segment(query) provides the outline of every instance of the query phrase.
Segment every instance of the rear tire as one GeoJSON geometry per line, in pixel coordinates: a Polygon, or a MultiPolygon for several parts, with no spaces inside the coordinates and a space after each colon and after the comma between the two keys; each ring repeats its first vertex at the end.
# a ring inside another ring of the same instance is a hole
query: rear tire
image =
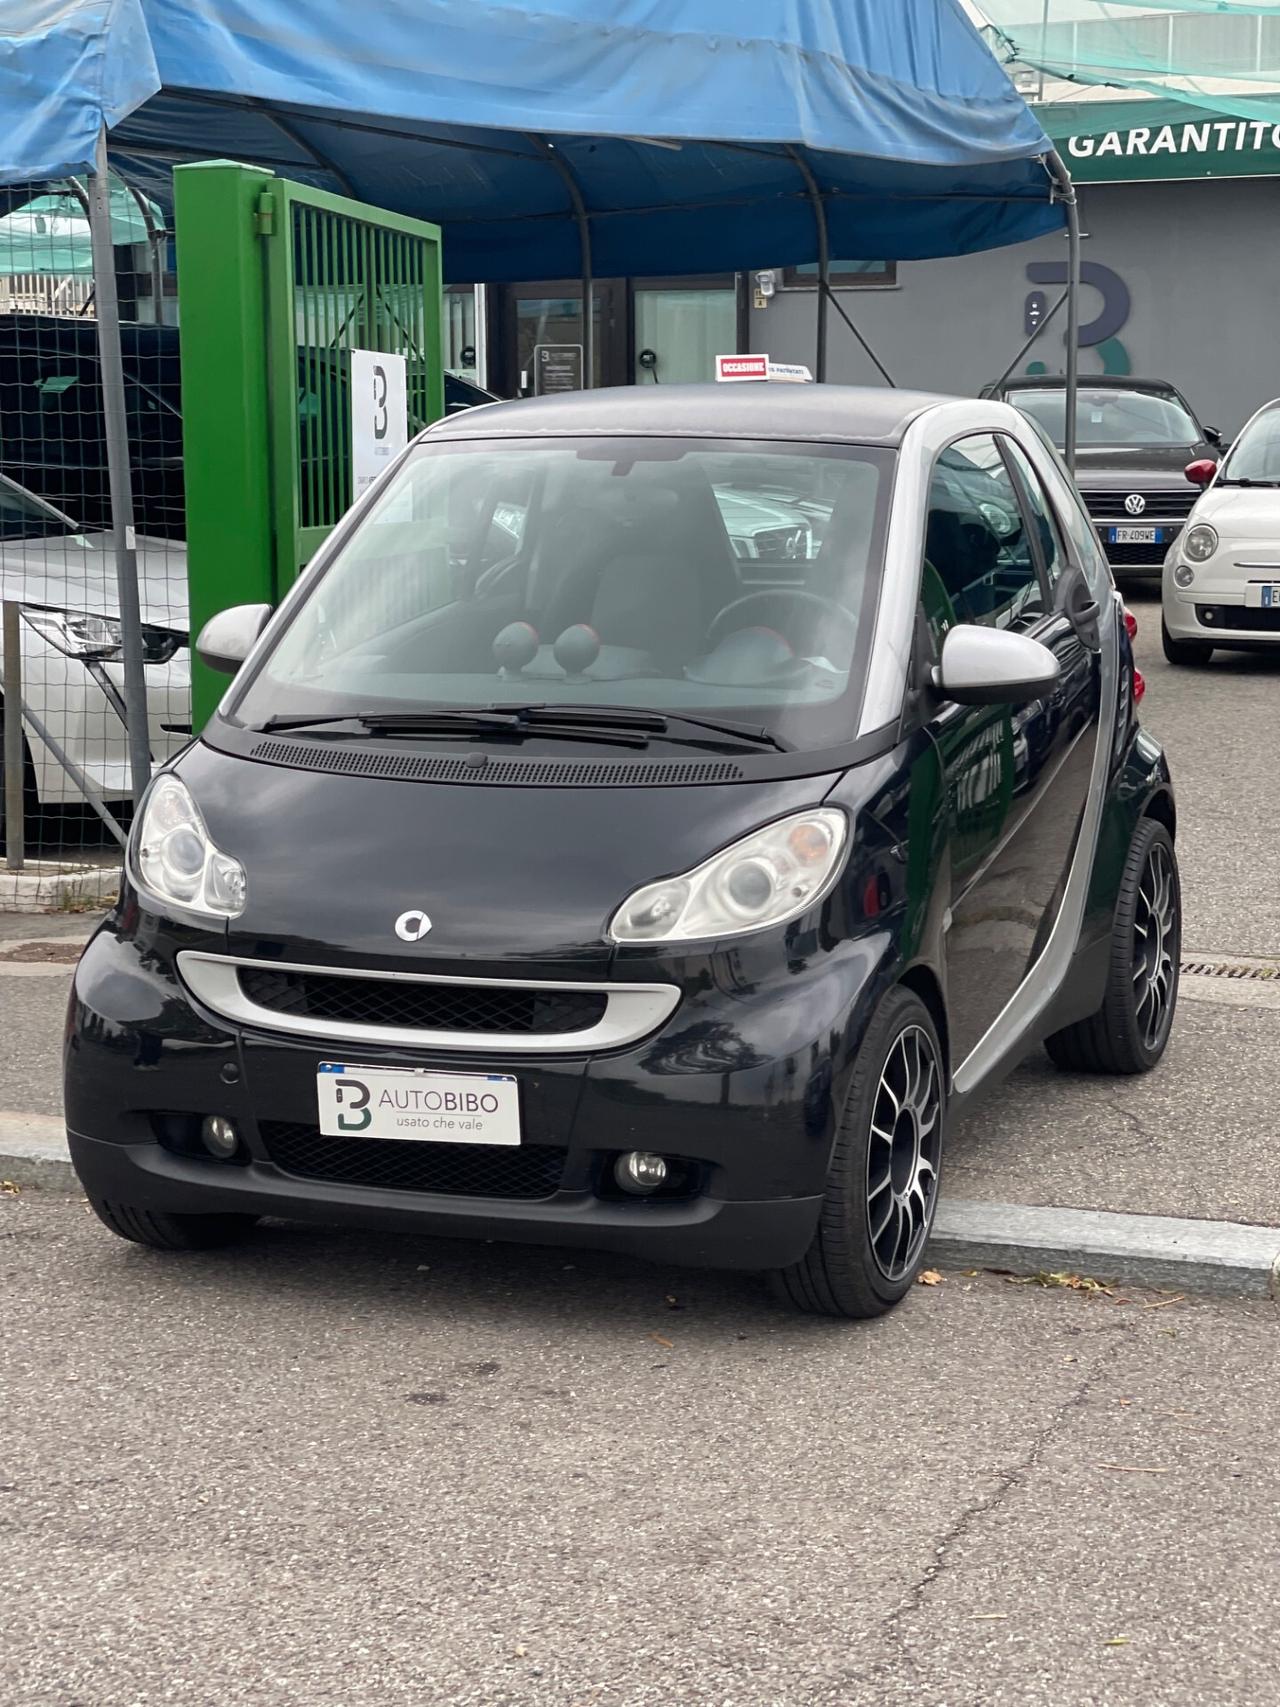
{"type": "Polygon", "coordinates": [[[1153,819],[1143,818],[1134,832],[1121,880],[1112,929],[1109,975],[1103,1004],[1095,1014],[1048,1037],[1045,1047],[1052,1061],[1063,1070],[1118,1075],[1138,1074],[1151,1070],[1164,1054],[1176,1010],[1181,942],[1180,884],[1174,843],[1166,826],[1153,819]]]}
{"type": "Polygon", "coordinates": [[[1214,648],[1210,642],[1180,640],[1172,638],[1162,618],[1162,644],[1165,657],[1169,663],[1182,666],[1203,666],[1209,664],[1214,648]]]}
{"type": "Polygon", "coordinates": [[[858,1319],[880,1316],[900,1301],[914,1282],[922,1262],[936,1206],[946,1115],[945,1059],[931,1014],[917,995],[899,985],[881,1001],[858,1052],[829,1169],[818,1229],[806,1254],[796,1263],[770,1274],[771,1285],[778,1300],[804,1313],[858,1319]]]}
{"type": "Polygon", "coordinates": [[[231,1213],[173,1214],[89,1195],[89,1202],[101,1221],[120,1238],[157,1250],[171,1252],[209,1249],[234,1243],[243,1238],[256,1223],[257,1216],[231,1213]]]}

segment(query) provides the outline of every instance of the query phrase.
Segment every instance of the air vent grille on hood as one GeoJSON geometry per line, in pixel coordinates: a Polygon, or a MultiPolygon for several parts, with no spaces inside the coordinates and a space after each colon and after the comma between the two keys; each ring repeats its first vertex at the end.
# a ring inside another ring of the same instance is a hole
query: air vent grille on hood
{"type": "Polygon", "coordinates": [[[582,787],[702,785],[742,781],[744,773],[740,765],[726,760],[671,761],[555,760],[524,758],[495,758],[479,752],[463,757],[359,750],[316,743],[266,740],[251,748],[250,758],[298,769],[379,779],[459,784],[582,787]]]}

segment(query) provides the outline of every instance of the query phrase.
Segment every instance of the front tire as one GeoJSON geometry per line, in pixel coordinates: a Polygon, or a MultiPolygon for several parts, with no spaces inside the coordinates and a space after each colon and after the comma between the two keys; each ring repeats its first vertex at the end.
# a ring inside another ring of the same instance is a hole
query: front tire
{"type": "Polygon", "coordinates": [[[1168,829],[1156,820],[1143,818],[1134,832],[1121,880],[1112,929],[1109,975],[1103,1004],[1095,1014],[1048,1037],[1045,1049],[1058,1067],[1072,1071],[1126,1075],[1151,1071],[1165,1052],[1176,1008],[1181,944],[1180,882],[1174,844],[1168,829]]]}
{"type": "Polygon", "coordinates": [[[1204,666],[1210,662],[1214,648],[1211,643],[1193,640],[1189,641],[1175,639],[1170,633],[1162,617],[1162,645],[1166,660],[1172,664],[1183,666],[1204,666]]]}
{"type": "Polygon", "coordinates": [[[858,1052],[829,1169],[818,1229],[806,1254],[797,1262],[770,1277],[777,1298],[804,1313],[858,1319],[881,1315],[901,1300],[913,1283],[921,1265],[936,1207],[946,1114],[946,1079],[943,1053],[930,1012],[916,994],[900,986],[881,1001],[858,1052]]]}
{"type": "Polygon", "coordinates": [[[89,1195],[90,1205],[101,1221],[120,1238],[161,1251],[172,1252],[211,1249],[237,1242],[249,1232],[256,1222],[256,1216],[233,1213],[174,1214],[89,1195]]]}

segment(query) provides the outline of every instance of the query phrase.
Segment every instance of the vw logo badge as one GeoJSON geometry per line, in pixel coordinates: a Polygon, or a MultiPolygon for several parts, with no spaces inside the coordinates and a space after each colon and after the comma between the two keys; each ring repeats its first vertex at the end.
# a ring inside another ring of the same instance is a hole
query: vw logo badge
{"type": "Polygon", "coordinates": [[[1143,495],[1134,492],[1126,497],[1124,505],[1126,512],[1132,516],[1142,515],[1146,507],[1146,501],[1143,495]]]}
{"type": "Polygon", "coordinates": [[[422,940],[432,928],[432,922],[426,913],[419,909],[411,909],[401,914],[395,923],[395,932],[400,939],[406,942],[416,942],[422,940]]]}

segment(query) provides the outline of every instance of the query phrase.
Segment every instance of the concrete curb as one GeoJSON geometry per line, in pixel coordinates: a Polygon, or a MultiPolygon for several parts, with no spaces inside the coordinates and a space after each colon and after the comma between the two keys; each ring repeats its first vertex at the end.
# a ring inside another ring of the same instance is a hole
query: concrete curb
{"type": "Polygon", "coordinates": [[[1068,1272],[1123,1284],[1276,1299],[1280,1294],[1280,1228],[1148,1215],[944,1200],[939,1207],[929,1248],[930,1261],[942,1266],[996,1268],[1024,1274],[1068,1272]]]}
{"type": "MultiPolygon", "coordinates": [[[[929,1261],[942,1267],[1002,1269],[1021,1274],[1072,1272],[1101,1281],[1228,1295],[1280,1299],[1280,1229],[1223,1222],[1096,1211],[948,1200],[940,1204],[929,1248],[929,1261]]],[[[60,1117],[0,1111],[0,1181],[61,1192],[79,1191],[60,1117]]]]}
{"type": "Polygon", "coordinates": [[[78,1191],[79,1186],[70,1161],[63,1120],[59,1117],[27,1113],[0,1112],[0,1179],[22,1187],[31,1186],[60,1191],[78,1191]]]}

